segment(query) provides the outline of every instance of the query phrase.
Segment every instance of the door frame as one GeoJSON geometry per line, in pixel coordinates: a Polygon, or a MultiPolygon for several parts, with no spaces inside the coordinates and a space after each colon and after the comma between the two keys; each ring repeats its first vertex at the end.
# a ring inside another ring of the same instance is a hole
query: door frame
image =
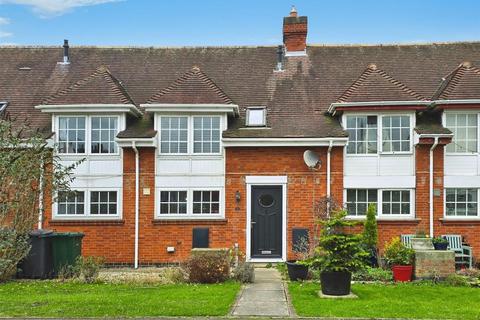
{"type": "Polygon", "coordinates": [[[245,176],[246,188],[246,260],[253,262],[281,262],[286,261],[287,253],[287,180],[288,182],[287,176],[245,176]],[[252,186],[266,186],[264,185],[281,186],[282,188],[282,258],[251,258],[251,204],[251,192],[252,186]]]}

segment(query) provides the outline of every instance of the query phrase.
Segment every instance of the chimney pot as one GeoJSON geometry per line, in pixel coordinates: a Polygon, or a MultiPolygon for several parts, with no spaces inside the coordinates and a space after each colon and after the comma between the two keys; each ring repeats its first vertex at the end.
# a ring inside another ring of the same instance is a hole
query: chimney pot
{"type": "Polygon", "coordinates": [[[63,62],[64,64],[68,64],[70,63],[69,50],[69,42],[66,38],[64,41],[63,48],[63,62]]]}
{"type": "Polygon", "coordinates": [[[298,16],[298,13],[295,7],[293,6],[288,17],[284,17],[283,24],[283,40],[285,48],[285,56],[297,56],[306,55],[306,48],[307,28],[308,20],[306,16],[298,16]]]}

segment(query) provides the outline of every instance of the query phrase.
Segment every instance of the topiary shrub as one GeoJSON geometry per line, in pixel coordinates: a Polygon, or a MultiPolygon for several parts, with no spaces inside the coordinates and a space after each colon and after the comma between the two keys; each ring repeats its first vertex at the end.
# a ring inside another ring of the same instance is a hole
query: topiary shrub
{"type": "Polygon", "coordinates": [[[367,264],[373,267],[378,267],[378,251],[377,247],[378,239],[378,229],[376,217],[376,204],[369,204],[366,214],[366,219],[364,223],[364,227],[362,235],[362,240],[366,250],[369,254],[367,264]]]}
{"type": "Polygon", "coordinates": [[[185,262],[184,266],[189,275],[189,281],[195,283],[216,283],[223,282],[229,279],[230,273],[230,267],[229,254],[227,250],[223,251],[200,251],[196,252],[185,262]]]}

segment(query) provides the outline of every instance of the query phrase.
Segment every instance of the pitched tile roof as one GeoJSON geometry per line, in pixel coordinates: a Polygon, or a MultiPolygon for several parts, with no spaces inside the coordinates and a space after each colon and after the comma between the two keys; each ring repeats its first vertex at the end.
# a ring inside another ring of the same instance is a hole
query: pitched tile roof
{"type": "Polygon", "coordinates": [[[94,72],[85,78],[78,81],[64,89],[61,90],[44,100],[41,104],[56,105],[83,104],[134,104],[132,99],[122,85],[120,81],[115,78],[106,67],[102,66],[97,68],[94,72]]]}
{"type": "Polygon", "coordinates": [[[202,72],[198,66],[194,66],[169,86],[151,97],[151,98],[146,101],[151,104],[156,103],[189,104],[233,104],[232,100],[217,86],[213,80],[209,78],[206,74],[202,72]]]}
{"type": "Polygon", "coordinates": [[[472,64],[468,62],[463,62],[442,80],[441,84],[433,96],[432,100],[445,100],[468,99],[480,99],[480,69],[476,67],[472,66],[472,64]]]}
{"type": "MultiPolygon", "coordinates": [[[[197,66],[240,108],[240,118],[230,119],[229,128],[223,136],[240,137],[325,137],[346,136],[337,120],[325,114],[331,103],[336,101],[358,78],[365,70],[365,66],[373,64],[397,81],[424,97],[431,97],[438,88],[442,78],[464,61],[469,61],[476,66],[480,66],[480,42],[410,45],[345,45],[307,46],[307,57],[285,57],[284,72],[276,72],[276,46],[242,47],[148,48],[70,47],[71,65],[56,64],[63,59],[62,47],[0,47],[0,100],[9,102],[8,109],[13,118],[28,118],[31,125],[50,131],[51,116],[33,108],[46,99],[88,77],[100,66],[106,66],[137,104],[144,104],[156,93],[171,85],[193,66],[197,66]],[[245,129],[245,109],[250,106],[267,106],[267,129],[245,129]]],[[[387,89],[377,89],[378,99],[387,100],[391,94],[387,89]]],[[[147,132],[154,127],[150,122],[151,127],[141,126],[131,132],[136,135],[141,134],[140,130],[147,132]]],[[[128,123],[127,131],[137,124],[133,121],[128,123]]],[[[89,98],[84,94],[82,100],[89,98]]],[[[460,90],[458,96],[463,96],[460,90]]]]}
{"type": "Polygon", "coordinates": [[[401,82],[380,69],[374,64],[370,64],[348,89],[339,97],[337,102],[366,102],[389,101],[412,101],[425,100],[425,98],[411,89],[401,82]]]}

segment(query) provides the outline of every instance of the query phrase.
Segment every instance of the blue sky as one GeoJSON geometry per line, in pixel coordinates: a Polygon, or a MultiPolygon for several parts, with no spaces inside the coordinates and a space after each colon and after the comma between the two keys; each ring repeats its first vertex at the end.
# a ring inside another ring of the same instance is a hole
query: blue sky
{"type": "Polygon", "coordinates": [[[320,0],[256,0],[205,0],[201,1],[185,0],[0,0],[0,44],[39,45],[60,45],[65,37],[69,39],[72,45],[128,45],[151,46],[234,45],[276,45],[282,42],[282,17],[288,15],[291,5],[296,5],[300,15],[307,15],[309,19],[309,29],[308,42],[312,44],[375,43],[406,43],[480,40],[480,1],[476,0],[320,0]]]}

